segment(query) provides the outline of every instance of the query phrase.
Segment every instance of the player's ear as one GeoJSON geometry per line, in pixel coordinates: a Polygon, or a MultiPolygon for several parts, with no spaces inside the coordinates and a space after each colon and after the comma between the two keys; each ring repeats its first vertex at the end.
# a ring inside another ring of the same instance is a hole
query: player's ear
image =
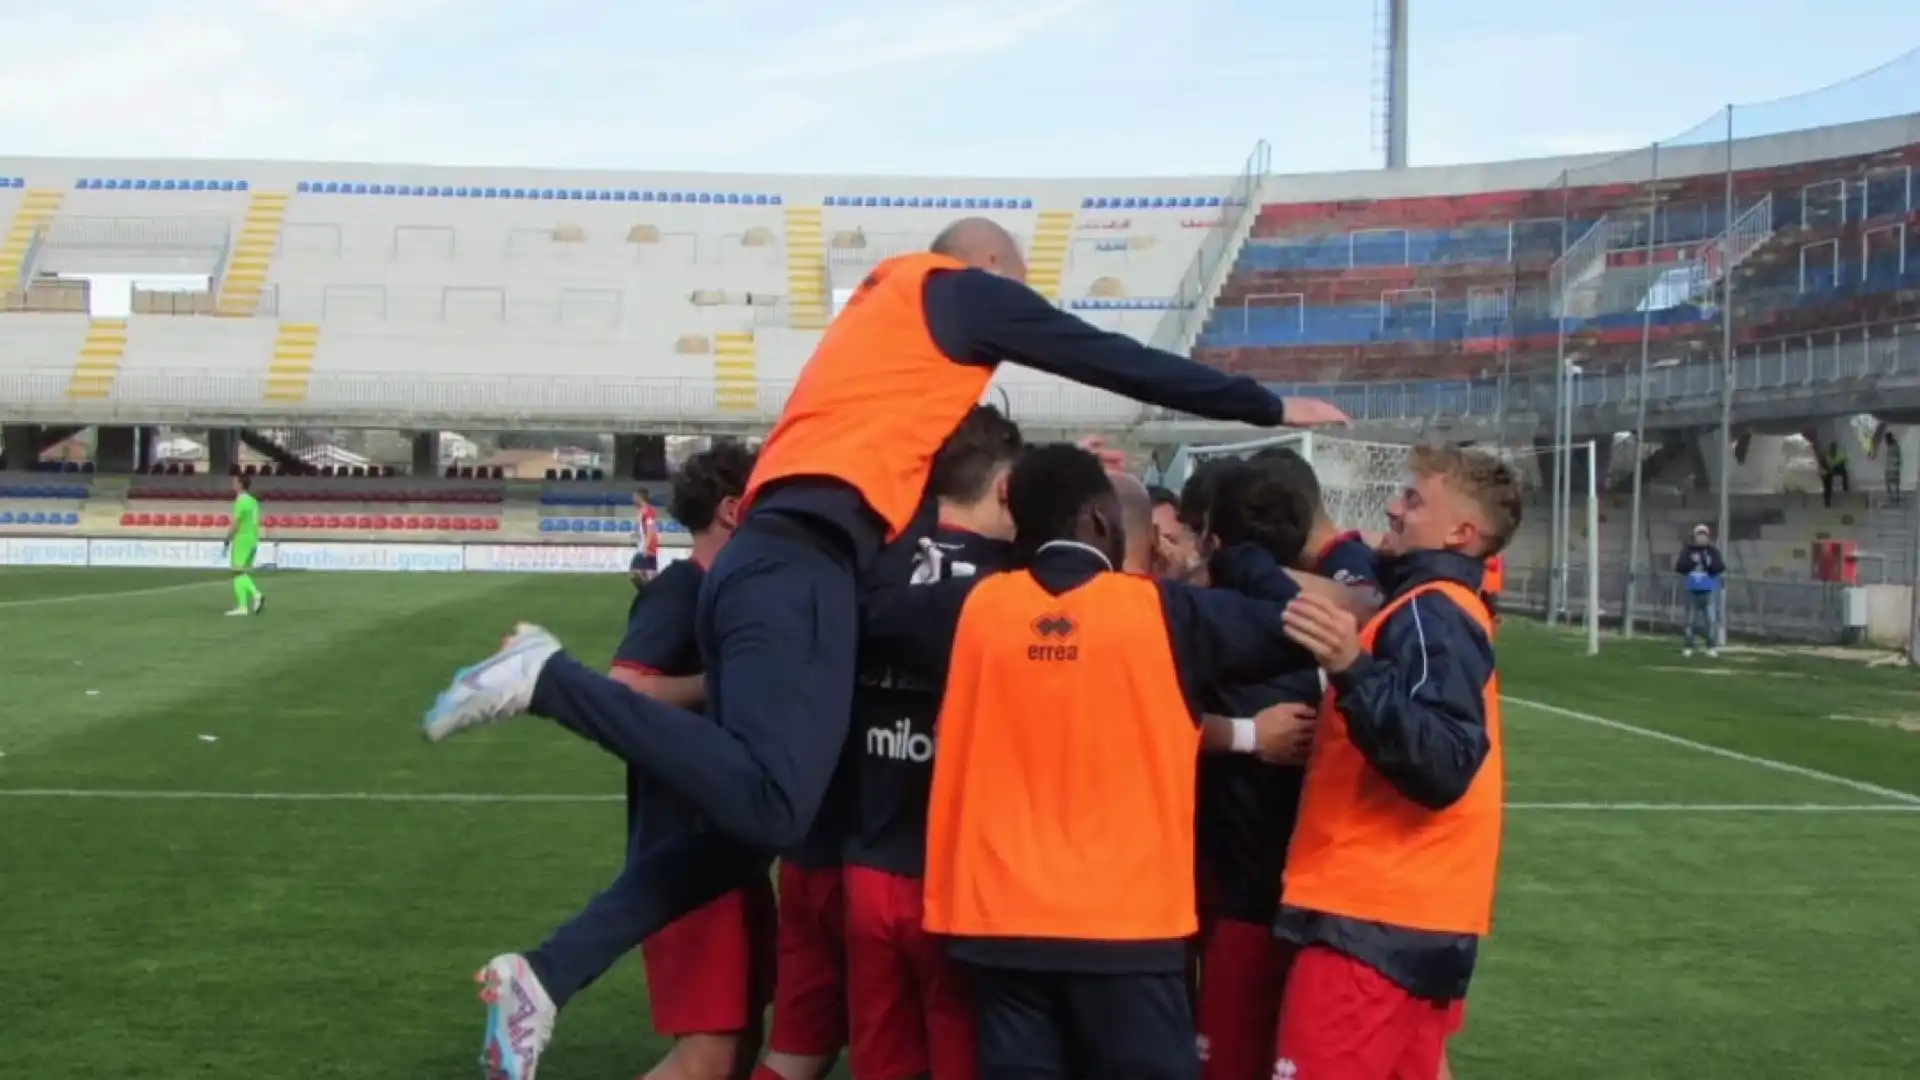
{"type": "Polygon", "coordinates": [[[1005,507],[1008,502],[1008,492],[1011,469],[1002,469],[996,477],[993,483],[993,494],[996,501],[999,506],[1005,507]]]}
{"type": "Polygon", "coordinates": [[[725,496],[719,503],[716,509],[716,520],[725,528],[731,531],[737,527],[737,517],[739,505],[739,496],[725,496]]]}
{"type": "Polygon", "coordinates": [[[1448,532],[1445,543],[1448,548],[1456,552],[1469,553],[1480,550],[1481,535],[1478,527],[1470,518],[1463,518],[1454,524],[1448,532]]]}

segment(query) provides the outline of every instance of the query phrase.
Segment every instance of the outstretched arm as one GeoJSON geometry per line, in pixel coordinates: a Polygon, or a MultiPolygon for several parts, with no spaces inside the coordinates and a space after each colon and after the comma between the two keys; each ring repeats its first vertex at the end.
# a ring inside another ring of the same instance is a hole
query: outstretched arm
{"type": "Polygon", "coordinates": [[[1224,589],[1196,587],[1177,582],[1160,582],[1164,612],[1183,682],[1190,696],[1196,700],[1217,684],[1261,682],[1289,672],[1315,667],[1314,659],[1286,636],[1283,619],[1287,599],[1299,595],[1297,588],[1286,598],[1254,598],[1224,589]]]}
{"type": "Polygon", "coordinates": [[[975,269],[930,274],[923,294],[929,330],[942,351],[957,362],[989,366],[1007,361],[1144,402],[1212,419],[1243,422],[1262,427],[1346,422],[1340,410],[1315,399],[1284,399],[1249,377],[1231,374],[1143,344],[1126,335],[1104,331],[1056,307],[1023,283],[975,269]]]}
{"type": "Polygon", "coordinates": [[[1216,587],[1232,590],[1245,596],[1284,604],[1299,595],[1315,596],[1351,613],[1358,622],[1369,618],[1378,607],[1378,595],[1371,590],[1352,587],[1328,578],[1283,567],[1265,550],[1251,543],[1240,543],[1216,553],[1209,563],[1209,580],[1216,587]]]}

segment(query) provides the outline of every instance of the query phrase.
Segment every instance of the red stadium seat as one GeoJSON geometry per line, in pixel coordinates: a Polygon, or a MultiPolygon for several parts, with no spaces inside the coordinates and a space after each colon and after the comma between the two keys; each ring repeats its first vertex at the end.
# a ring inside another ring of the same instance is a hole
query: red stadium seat
{"type": "Polygon", "coordinates": [[[338,529],[342,527],[340,517],[336,515],[329,515],[324,520],[324,527],[328,529],[338,529]]]}
{"type": "Polygon", "coordinates": [[[368,530],[375,528],[373,517],[363,515],[357,519],[357,528],[368,530]]]}
{"type": "Polygon", "coordinates": [[[501,521],[497,518],[488,518],[484,520],[484,531],[498,531],[501,521]]]}
{"type": "Polygon", "coordinates": [[[226,514],[220,514],[214,522],[215,526],[221,528],[225,528],[229,526],[231,522],[230,517],[226,514]]]}
{"type": "Polygon", "coordinates": [[[120,525],[124,527],[132,526],[136,524],[136,515],[129,513],[123,513],[120,518],[120,525]]]}
{"type": "Polygon", "coordinates": [[[181,525],[187,528],[199,528],[201,524],[201,520],[200,515],[191,513],[182,516],[181,525]]]}
{"type": "Polygon", "coordinates": [[[313,527],[314,523],[312,518],[307,515],[297,515],[292,520],[293,527],[300,529],[305,529],[313,527]]]}
{"type": "Polygon", "coordinates": [[[372,523],[371,527],[376,530],[385,530],[389,528],[389,518],[385,515],[375,515],[372,519],[372,523]]]}
{"type": "Polygon", "coordinates": [[[167,517],[166,524],[167,527],[177,528],[183,526],[183,516],[179,514],[174,514],[167,517]]]}
{"type": "Polygon", "coordinates": [[[448,517],[441,517],[436,520],[435,527],[441,531],[450,531],[452,528],[452,519],[448,517]]]}

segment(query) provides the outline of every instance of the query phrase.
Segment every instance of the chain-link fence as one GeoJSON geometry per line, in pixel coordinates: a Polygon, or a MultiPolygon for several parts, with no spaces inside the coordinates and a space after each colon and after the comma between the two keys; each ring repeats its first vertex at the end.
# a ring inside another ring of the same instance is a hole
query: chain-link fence
{"type": "MultiPolygon", "coordinates": [[[[1634,439],[1621,447],[1634,455],[1630,566],[1642,571],[1604,584],[1600,593],[1626,612],[1668,600],[1640,542],[1648,380],[1674,370],[1712,372],[1720,403],[1718,427],[1699,430],[1707,479],[1719,494],[1716,536],[1729,535],[1729,490],[1746,430],[1735,424],[1736,358],[1788,338],[1843,339],[1920,313],[1920,251],[1914,250],[1915,211],[1920,207],[1920,51],[1838,85],[1772,102],[1728,107],[1686,132],[1635,151],[1589,157],[1517,200],[1510,244],[1512,276],[1499,335],[1502,383],[1520,397],[1503,396],[1504,406],[1548,419],[1555,446],[1568,443],[1576,406],[1588,404],[1590,386],[1636,381],[1634,439]]],[[[1552,551],[1566,550],[1570,477],[1583,467],[1564,452],[1555,461],[1552,551]]],[[[1468,320],[1502,306],[1468,300],[1468,320]]],[[[1740,604],[1732,604],[1731,629],[1740,633],[1740,604]]]]}
{"type": "MultiPolygon", "coordinates": [[[[1773,580],[1730,576],[1723,579],[1721,624],[1728,635],[1752,639],[1813,644],[1840,644],[1846,637],[1843,586],[1826,582],[1773,580]]],[[[1636,627],[1642,632],[1681,634],[1688,621],[1688,598],[1684,582],[1677,574],[1646,573],[1636,585],[1636,627]]],[[[1500,604],[1503,611],[1546,617],[1549,609],[1550,569],[1544,566],[1508,567],[1500,604]]],[[[1623,569],[1601,570],[1598,593],[1602,598],[1598,622],[1617,629],[1623,622],[1627,572],[1623,569]]],[[[1584,563],[1567,566],[1569,608],[1561,614],[1566,622],[1585,620],[1588,570],[1584,563]]]]}

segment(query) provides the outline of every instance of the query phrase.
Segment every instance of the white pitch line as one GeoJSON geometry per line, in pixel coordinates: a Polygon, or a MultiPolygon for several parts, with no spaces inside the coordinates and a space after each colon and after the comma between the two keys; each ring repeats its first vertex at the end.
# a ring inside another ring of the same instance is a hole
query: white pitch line
{"type": "Polygon", "coordinates": [[[225,580],[210,580],[139,589],[102,592],[93,592],[4,601],[0,601],[0,609],[52,605],[102,599],[124,598],[168,593],[230,584],[225,580]]]}
{"type": "MultiPolygon", "coordinates": [[[[510,793],[309,792],[273,792],[51,788],[47,789],[0,789],[0,798],[59,800],[248,802],[480,805],[532,804],[573,805],[617,803],[625,799],[620,795],[510,793]]],[[[1745,804],[1563,801],[1559,802],[1508,802],[1508,810],[1527,812],[1630,812],[1728,814],[1751,813],[1920,813],[1920,805],[1892,804],[1745,804]]]]}
{"type": "Polygon", "coordinates": [[[1661,731],[1558,706],[1502,694],[1502,700],[1562,717],[1663,742],[1749,765],[1837,785],[1920,809],[1920,795],[1777,760],[1744,753],[1719,746],[1688,739],[1661,731]]]}
{"type": "Polygon", "coordinates": [[[236,792],[163,790],[63,789],[0,789],[0,798],[117,800],[124,801],[230,801],[255,802],[378,803],[473,804],[576,804],[622,802],[624,795],[469,793],[345,792],[236,792]]]}
{"type": "Polygon", "coordinates": [[[1505,808],[1514,811],[1693,813],[1708,814],[1746,814],[1779,813],[1800,814],[1893,813],[1897,814],[1920,813],[1920,804],[1890,803],[1866,804],[1735,804],[1612,802],[1509,802],[1505,808]]]}

